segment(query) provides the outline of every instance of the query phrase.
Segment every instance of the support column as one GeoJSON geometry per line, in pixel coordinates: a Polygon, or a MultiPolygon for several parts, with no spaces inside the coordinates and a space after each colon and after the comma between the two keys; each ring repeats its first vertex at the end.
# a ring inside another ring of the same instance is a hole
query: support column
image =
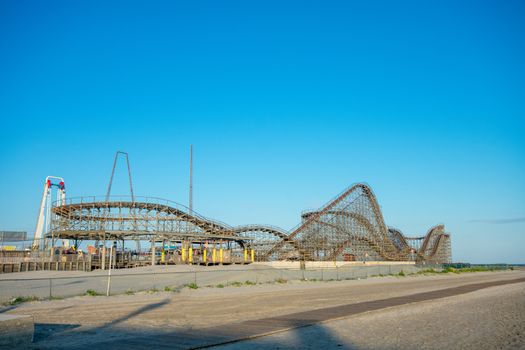
{"type": "Polygon", "coordinates": [[[50,256],[50,262],[53,262],[54,260],[55,246],[54,242],[54,238],[51,239],[50,256]]]}
{"type": "Polygon", "coordinates": [[[101,262],[101,269],[104,270],[106,269],[106,239],[104,234],[103,243],[101,262]]]}
{"type": "Polygon", "coordinates": [[[220,243],[219,256],[219,264],[222,265],[223,263],[223,246],[222,239],[220,243]]]}
{"type": "Polygon", "coordinates": [[[161,259],[161,263],[164,263],[165,265],[166,259],[166,255],[165,244],[166,240],[163,240],[162,242],[161,259]]]}
{"type": "Polygon", "coordinates": [[[181,258],[183,263],[186,263],[186,243],[187,242],[183,241],[181,243],[181,258]]]}
{"type": "Polygon", "coordinates": [[[151,265],[154,266],[156,261],[155,254],[155,237],[153,237],[151,243],[151,265]]]}

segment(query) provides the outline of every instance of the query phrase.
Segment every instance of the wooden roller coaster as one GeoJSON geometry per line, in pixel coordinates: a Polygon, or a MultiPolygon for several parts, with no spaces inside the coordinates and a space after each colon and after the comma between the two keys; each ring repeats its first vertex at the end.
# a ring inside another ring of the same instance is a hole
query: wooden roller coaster
{"type": "Polygon", "coordinates": [[[331,261],[339,260],[378,261],[413,261],[435,263],[451,262],[450,236],[442,224],[431,228],[424,237],[405,237],[400,230],[387,227],[375,196],[366,184],[356,184],[345,190],[318,210],[303,213],[301,222],[289,231],[269,225],[249,225],[233,227],[221,222],[207,218],[179,204],[162,199],[141,197],[121,198],[109,197],[103,198],[89,197],[64,199],[52,205],[51,229],[45,236],[52,240],[72,240],[76,242],[87,240],[133,240],[184,242],[226,242],[239,248],[253,250],[257,261],[290,260],[331,261]]]}

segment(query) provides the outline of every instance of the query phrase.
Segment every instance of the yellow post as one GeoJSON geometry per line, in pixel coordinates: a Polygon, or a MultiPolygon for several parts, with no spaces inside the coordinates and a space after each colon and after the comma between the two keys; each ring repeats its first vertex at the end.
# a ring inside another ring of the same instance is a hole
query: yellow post
{"type": "Polygon", "coordinates": [[[185,262],[186,262],[186,250],[183,246],[182,251],[182,255],[181,253],[182,261],[185,262]]]}
{"type": "Polygon", "coordinates": [[[207,257],[207,251],[205,248],[203,251],[203,259],[204,261],[202,262],[206,263],[207,257]]]}
{"type": "Polygon", "coordinates": [[[216,248],[213,248],[212,253],[212,261],[215,265],[216,261],[216,248]]]}
{"type": "Polygon", "coordinates": [[[193,261],[193,250],[191,246],[190,245],[188,255],[190,265],[193,261]]]}
{"type": "Polygon", "coordinates": [[[165,261],[165,252],[166,251],[162,250],[161,255],[161,262],[164,263],[165,261]]]}
{"type": "Polygon", "coordinates": [[[247,249],[244,249],[244,262],[247,262],[248,258],[248,253],[247,249]]]}
{"type": "Polygon", "coordinates": [[[251,261],[252,263],[255,262],[255,253],[254,249],[251,249],[251,261]]]}
{"type": "Polygon", "coordinates": [[[221,246],[219,253],[219,261],[221,265],[223,262],[223,249],[221,246]]]}

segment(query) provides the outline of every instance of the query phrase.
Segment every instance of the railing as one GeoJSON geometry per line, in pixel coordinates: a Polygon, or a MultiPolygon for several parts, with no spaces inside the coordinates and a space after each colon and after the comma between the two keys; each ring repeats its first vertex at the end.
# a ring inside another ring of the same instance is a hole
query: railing
{"type": "Polygon", "coordinates": [[[7,254],[12,251],[28,251],[32,250],[32,246],[35,241],[37,246],[43,248],[47,240],[46,238],[36,239],[36,241],[33,239],[29,239],[21,241],[17,241],[7,242],[9,241],[2,242],[0,249],[0,256],[7,254]]]}

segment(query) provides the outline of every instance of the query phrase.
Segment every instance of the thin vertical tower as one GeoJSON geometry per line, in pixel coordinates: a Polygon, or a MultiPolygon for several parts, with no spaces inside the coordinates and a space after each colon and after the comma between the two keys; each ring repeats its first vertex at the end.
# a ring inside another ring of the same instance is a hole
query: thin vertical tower
{"type": "Polygon", "coordinates": [[[194,146],[190,145],[190,173],[189,192],[189,206],[190,214],[193,215],[193,147],[194,146]]]}

